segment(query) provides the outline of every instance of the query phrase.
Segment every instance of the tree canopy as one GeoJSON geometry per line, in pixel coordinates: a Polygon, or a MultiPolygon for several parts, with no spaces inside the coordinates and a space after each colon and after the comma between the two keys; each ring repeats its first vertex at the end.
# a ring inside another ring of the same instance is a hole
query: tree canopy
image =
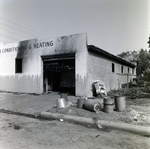
{"type": "Polygon", "coordinates": [[[150,71],[146,71],[149,69],[150,69],[150,51],[149,51],[142,49],[139,51],[133,51],[121,52],[123,53],[116,55],[119,57],[126,60],[127,61],[128,61],[135,64],[137,68],[137,76],[142,75],[140,74],[145,74],[150,73],[150,71]]]}

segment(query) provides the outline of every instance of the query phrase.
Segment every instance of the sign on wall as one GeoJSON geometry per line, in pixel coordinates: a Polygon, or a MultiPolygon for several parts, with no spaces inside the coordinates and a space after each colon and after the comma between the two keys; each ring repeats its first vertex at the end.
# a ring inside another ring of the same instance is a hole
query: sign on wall
{"type": "Polygon", "coordinates": [[[47,47],[52,47],[54,45],[54,41],[52,40],[50,41],[44,42],[40,42],[28,44],[15,47],[5,48],[1,48],[0,50],[0,54],[6,53],[9,52],[19,51],[24,50],[33,49],[37,49],[47,47]]]}

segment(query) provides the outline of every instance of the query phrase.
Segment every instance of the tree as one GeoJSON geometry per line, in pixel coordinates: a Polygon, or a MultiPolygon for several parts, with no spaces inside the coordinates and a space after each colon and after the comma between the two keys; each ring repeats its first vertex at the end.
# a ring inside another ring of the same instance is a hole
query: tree
{"type": "Polygon", "coordinates": [[[136,52],[138,51],[128,51],[126,52],[121,52],[123,53],[116,55],[119,57],[123,59],[132,63],[134,63],[134,59],[136,59],[138,53],[136,52]]]}
{"type": "Polygon", "coordinates": [[[144,77],[145,81],[146,81],[150,82],[150,69],[148,69],[144,71],[144,77]]]}
{"type": "Polygon", "coordinates": [[[118,56],[126,60],[127,61],[128,61],[135,64],[137,68],[137,76],[141,76],[141,73],[142,75],[144,71],[150,68],[150,51],[149,51],[142,49],[139,51],[131,51],[123,52],[120,54],[118,56]]]}
{"type": "Polygon", "coordinates": [[[140,62],[139,60],[140,64],[142,74],[145,70],[146,70],[150,68],[150,52],[146,51],[148,50],[141,49],[139,53],[139,58],[140,62]]]}

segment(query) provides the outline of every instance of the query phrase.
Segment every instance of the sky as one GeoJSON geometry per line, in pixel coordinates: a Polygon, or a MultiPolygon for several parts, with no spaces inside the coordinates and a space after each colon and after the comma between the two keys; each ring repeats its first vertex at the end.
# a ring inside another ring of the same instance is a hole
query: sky
{"type": "Polygon", "coordinates": [[[128,51],[137,51],[141,49],[149,49],[147,44],[150,33],[150,0],[0,0],[0,43],[3,42],[5,43],[16,42],[29,39],[38,38],[39,40],[44,39],[49,39],[62,36],[79,33],[87,33],[88,45],[94,45],[106,51],[116,55],[128,51]]]}

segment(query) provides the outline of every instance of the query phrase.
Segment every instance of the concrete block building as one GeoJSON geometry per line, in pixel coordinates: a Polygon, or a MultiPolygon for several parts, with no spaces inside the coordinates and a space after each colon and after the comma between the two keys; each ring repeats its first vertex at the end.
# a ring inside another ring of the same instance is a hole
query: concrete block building
{"type": "Polygon", "coordinates": [[[0,90],[3,91],[15,92],[24,93],[33,93],[40,94],[47,91],[69,91],[73,92],[77,96],[92,96],[91,86],[95,80],[102,80],[105,84],[106,90],[108,91],[111,89],[121,88],[123,83],[127,83],[127,78],[129,81],[132,79],[132,75],[125,75],[128,74],[134,74],[134,65],[122,59],[99,48],[93,45],[87,45],[87,33],[81,33],[80,34],[76,34],[65,36],[44,40],[33,39],[29,40],[6,44],[0,44],[0,90]]]}

